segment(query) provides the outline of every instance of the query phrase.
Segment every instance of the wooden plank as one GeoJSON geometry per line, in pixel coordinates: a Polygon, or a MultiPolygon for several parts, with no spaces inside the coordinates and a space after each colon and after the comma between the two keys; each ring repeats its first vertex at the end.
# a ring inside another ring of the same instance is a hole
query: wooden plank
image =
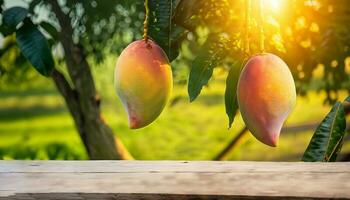
{"type": "Polygon", "coordinates": [[[221,162],[199,161],[192,162],[174,161],[0,161],[0,197],[18,199],[156,199],[276,199],[281,197],[291,199],[316,199],[320,198],[331,199],[350,199],[350,163],[305,163],[301,162],[291,163],[284,162],[280,163],[272,162],[221,162]]]}
{"type": "Polygon", "coordinates": [[[181,161],[0,161],[0,173],[5,172],[119,172],[172,172],[178,170],[182,172],[244,172],[252,171],[261,172],[291,171],[296,172],[345,172],[350,173],[349,162],[325,163],[299,162],[265,162],[243,161],[181,161]]]}

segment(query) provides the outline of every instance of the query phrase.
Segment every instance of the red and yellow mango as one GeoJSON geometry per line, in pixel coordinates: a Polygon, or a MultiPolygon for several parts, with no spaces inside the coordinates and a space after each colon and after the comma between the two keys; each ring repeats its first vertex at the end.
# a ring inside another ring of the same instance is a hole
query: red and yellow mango
{"type": "Polygon", "coordinates": [[[253,135],[260,141],[270,146],[277,147],[280,132],[284,122],[294,107],[296,102],[296,92],[294,80],[288,67],[284,61],[278,57],[272,54],[260,54],[250,58],[244,67],[240,75],[237,88],[237,98],[242,117],[246,125],[253,135]]]}
{"type": "Polygon", "coordinates": [[[151,123],[159,116],[166,104],[170,96],[173,87],[171,66],[170,65],[167,57],[163,50],[152,40],[139,40],[130,44],[123,51],[118,59],[115,69],[115,86],[117,93],[121,100],[127,112],[129,121],[129,127],[132,129],[141,128],[151,123]]]}

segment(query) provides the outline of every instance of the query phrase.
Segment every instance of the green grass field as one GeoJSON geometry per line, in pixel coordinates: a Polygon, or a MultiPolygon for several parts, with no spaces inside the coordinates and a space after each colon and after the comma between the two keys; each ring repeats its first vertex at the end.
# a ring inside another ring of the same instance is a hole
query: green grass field
{"type": "MultiPolygon", "coordinates": [[[[211,81],[210,87],[204,88],[201,95],[194,103],[189,103],[185,86],[176,85],[172,96],[178,99],[177,103],[167,107],[158,119],[148,127],[138,130],[129,130],[127,126],[127,119],[120,102],[114,92],[112,81],[113,67],[105,67],[101,66],[95,68],[94,72],[98,89],[101,93],[103,99],[102,104],[103,114],[112,128],[136,159],[155,160],[211,160],[235,135],[243,125],[242,119],[238,116],[230,130],[227,129],[228,121],[225,113],[223,96],[224,92],[224,78],[217,74],[215,79],[211,81]]],[[[79,138],[63,100],[49,79],[37,77],[43,83],[23,89],[11,87],[5,90],[0,91],[0,159],[87,159],[86,153],[79,138]]],[[[274,160],[295,161],[299,160],[311,137],[313,131],[305,131],[305,132],[282,134],[278,148],[267,147],[259,142],[249,134],[229,156],[229,160],[274,160]]],[[[323,105],[324,93],[317,94],[312,92],[305,97],[298,97],[297,106],[287,121],[286,125],[293,125],[311,122],[319,122],[328,112],[331,107],[323,105]]],[[[350,142],[346,142],[343,152],[350,150],[350,142]]],[[[346,96],[342,93],[341,98],[346,96]]]]}

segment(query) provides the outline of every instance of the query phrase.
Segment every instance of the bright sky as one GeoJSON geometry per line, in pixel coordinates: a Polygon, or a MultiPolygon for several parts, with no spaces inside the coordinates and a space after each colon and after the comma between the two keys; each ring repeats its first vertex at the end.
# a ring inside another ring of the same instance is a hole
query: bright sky
{"type": "Polygon", "coordinates": [[[8,8],[12,7],[13,6],[25,6],[27,5],[26,1],[22,0],[5,0],[4,3],[5,3],[5,7],[8,8]]]}

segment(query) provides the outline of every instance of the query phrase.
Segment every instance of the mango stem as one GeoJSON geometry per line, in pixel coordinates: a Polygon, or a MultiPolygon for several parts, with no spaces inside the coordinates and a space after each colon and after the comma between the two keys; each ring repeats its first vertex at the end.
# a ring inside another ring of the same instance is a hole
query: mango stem
{"type": "Polygon", "coordinates": [[[264,13],[263,9],[262,0],[259,0],[259,29],[259,41],[260,53],[263,53],[265,51],[264,42],[265,37],[264,36],[264,13]]]}
{"type": "Polygon", "coordinates": [[[250,27],[251,29],[250,24],[251,23],[250,21],[251,3],[251,1],[249,0],[245,0],[245,34],[244,47],[244,51],[247,56],[251,55],[250,54],[250,27]]]}
{"type": "Polygon", "coordinates": [[[145,19],[143,25],[144,25],[144,29],[143,38],[146,42],[147,44],[148,40],[148,34],[149,18],[149,5],[148,0],[145,0],[144,4],[145,8],[145,19]]]}

